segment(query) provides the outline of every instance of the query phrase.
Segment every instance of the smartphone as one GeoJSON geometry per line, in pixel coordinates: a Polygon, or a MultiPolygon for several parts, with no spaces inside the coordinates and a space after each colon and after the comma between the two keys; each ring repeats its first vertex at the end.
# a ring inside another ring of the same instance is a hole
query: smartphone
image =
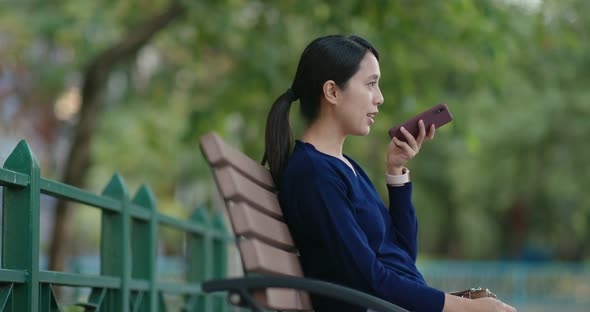
{"type": "Polygon", "coordinates": [[[436,129],[448,123],[453,119],[451,114],[448,108],[445,104],[439,104],[418,115],[409,120],[406,121],[393,127],[388,131],[390,138],[396,137],[403,141],[407,141],[404,135],[400,129],[402,126],[407,130],[415,137],[417,137],[419,133],[419,128],[418,124],[419,120],[423,120],[427,133],[429,128],[433,123],[436,129]]]}

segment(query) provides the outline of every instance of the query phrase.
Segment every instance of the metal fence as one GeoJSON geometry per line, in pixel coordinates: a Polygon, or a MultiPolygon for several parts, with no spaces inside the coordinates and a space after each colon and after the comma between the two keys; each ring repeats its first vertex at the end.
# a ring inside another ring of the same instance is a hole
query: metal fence
{"type": "Polygon", "coordinates": [[[140,187],[136,194],[130,198],[122,178],[116,173],[100,195],[41,177],[38,161],[25,141],[21,141],[7,159],[0,171],[0,185],[2,189],[2,262],[0,270],[0,311],[21,312],[70,310],[74,306],[82,307],[86,311],[120,312],[137,311],[167,311],[164,294],[179,294],[182,299],[180,308],[184,311],[229,311],[224,297],[203,295],[200,283],[208,279],[226,277],[226,245],[232,240],[219,213],[212,216],[204,209],[198,209],[190,220],[179,220],[158,212],[153,194],[147,186],[140,187]],[[101,211],[100,274],[84,274],[41,270],[39,265],[40,199],[41,194],[47,195],[96,208],[101,211]],[[157,253],[158,231],[161,226],[171,227],[186,234],[185,281],[157,281],[157,253]],[[57,303],[51,286],[66,286],[78,288],[91,288],[85,300],[67,305],[57,303]]]}
{"type": "MultiPolygon", "coordinates": [[[[221,214],[210,215],[205,208],[198,209],[189,220],[179,220],[158,212],[153,194],[147,186],[142,186],[131,199],[121,177],[115,174],[100,195],[41,177],[38,162],[26,143],[21,140],[0,170],[0,186],[2,190],[2,263],[0,269],[0,312],[67,311],[81,311],[70,307],[78,306],[87,311],[196,311],[203,312],[231,311],[223,296],[203,295],[200,286],[201,281],[227,276],[227,250],[233,246],[233,239],[226,229],[221,214]],[[41,193],[100,209],[101,215],[101,239],[98,259],[78,262],[96,266],[99,274],[58,272],[40,269],[39,259],[40,211],[41,193]],[[186,233],[186,254],[184,258],[166,262],[175,265],[158,264],[157,245],[159,229],[164,225],[186,233]],[[89,290],[83,299],[68,305],[57,303],[51,286],[66,286],[89,290]],[[181,297],[176,307],[167,307],[164,297],[171,294],[181,297]],[[183,278],[161,281],[157,277],[163,274],[183,278]]],[[[522,311],[588,311],[590,307],[590,264],[493,262],[434,261],[419,261],[418,266],[429,284],[436,288],[450,291],[479,286],[490,288],[502,298],[522,311]]]]}

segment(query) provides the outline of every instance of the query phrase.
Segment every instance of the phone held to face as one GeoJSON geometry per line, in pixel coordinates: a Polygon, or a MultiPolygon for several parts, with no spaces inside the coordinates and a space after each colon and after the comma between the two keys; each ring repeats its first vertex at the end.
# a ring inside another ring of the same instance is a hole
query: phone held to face
{"type": "Polygon", "coordinates": [[[427,133],[429,128],[433,123],[436,129],[452,121],[452,116],[448,108],[445,104],[439,104],[416,116],[411,119],[397,125],[393,127],[388,131],[390,138],[396,137],[403,141],[407,141],[404,135],[400,129],[403,127],[411,133],[415,137],[417,137],[419,133],[419,126],[418,124],[419,120],[423,120],[427,133]]]}

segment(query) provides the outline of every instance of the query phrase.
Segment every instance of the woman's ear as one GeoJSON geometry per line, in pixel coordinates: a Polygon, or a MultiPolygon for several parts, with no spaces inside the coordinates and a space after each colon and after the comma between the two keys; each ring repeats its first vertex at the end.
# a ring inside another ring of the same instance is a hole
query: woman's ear
{"type": "Polygon", "coordinates": [[[336,83],[332,80],[327,80],[323,85],[323,94],[325,98],[328,102],[332,104],[336,104],[337,102],[337,87],[336,83]]]}

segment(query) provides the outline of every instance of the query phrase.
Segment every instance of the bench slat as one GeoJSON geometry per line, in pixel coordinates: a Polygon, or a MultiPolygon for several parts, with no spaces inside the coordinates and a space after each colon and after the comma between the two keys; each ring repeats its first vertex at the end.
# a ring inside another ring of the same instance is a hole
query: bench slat
{"type": "Polygon", "coordinates": [[[276,194],[264,189],[245,177],[232,167],[228,166],[214,169],[214,174],[223,198],[227,201],[242,201],[246,202],[263,213],[277,219],[282,219],[282,214],[276,194]]]}
{"type": "Polygon", "coordinates": [[[226,165],[230,165],[252,180],[256,183],[269,190],[273,191],[276,189],[271,175],[267,168],[263,166],[232,146],[226,143],[215,133],[209,133],[201,138],[200,143],[201,148],[208,162],[214,167],[221,167],[226,165]]]}
{"type": "Polygon", "coordinates": [[[244,202],[236,203],[232,202],[228,204],[228,211],[232,226],[235,234],[252,238],[256,238],[275,247],[285,250],[290,251],[295,249],[293,241],[288,228],[286,224],[270,217],[253,208],[248,204],[244,202]]]}
{"type": "Polygon", "coordinates": [[[282,311],[290,311],[294,310],[299,311],[309,311],[313,310],[310,298],[307,292],[293,289],[275,288],[266,288],[265,290],[253,292],[255,300],[267,308],[282,311]]]}
{"type": "Polygon", "coordinates": [[[239,249],[242,256],[243,263],[247,272],[287,275],[301,277],[303,276],[302,270],[297,255],[271,246],[257,239],[249,239],[239,241],[239,249]]]}

